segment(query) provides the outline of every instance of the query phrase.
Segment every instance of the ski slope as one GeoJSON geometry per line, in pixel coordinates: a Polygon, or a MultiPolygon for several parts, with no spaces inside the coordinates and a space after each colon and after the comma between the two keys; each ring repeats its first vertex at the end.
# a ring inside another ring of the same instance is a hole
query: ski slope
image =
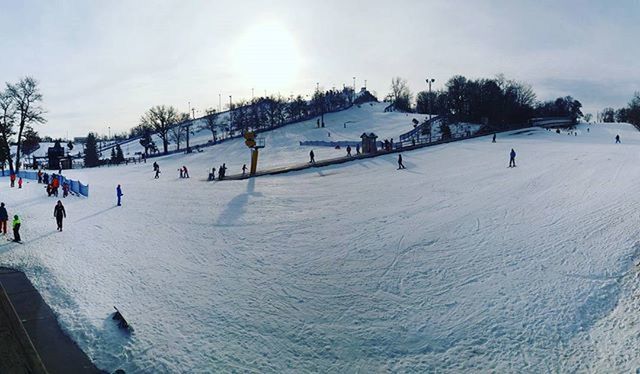
{"type": "MultiPolygon", "coordinates": [[[[486,137],[432,147],[402,154],[407,170],[397,171],[395,154],[328,167],[240,181],[202,183],[198,175],[224,161],[233,170],[248,152],[242,143],[209,148],[205,153],[161,157],[162,178],[154,181],[151,164],[68,171],[70,176],[91,181],[91,198],[66,198],[67,219],[63,233],[55,232],[54,203],[37,184],[27,183],[22,190],[8,189],[8,179],[0,180],[1,193],[11,215],[21,214],[24,245],[9,243],[0,246],[0,264],[22,268],[58,315],[62,326],[101,368],[111,371],[121,368],[129,372],[549,372],[628,372],[640,368],[637,268],[639,207],[636,190],[640,182],[640,133],[628,124],[578,126],[578,137],[532,128],[498,136],[497,144],[486,137]],[[136,330],[130,337],[120,333],[108,316],[116,304],[136,330]],[[123,184],[123,207],[115,207],[115,185],[123,184]],[[518,168],[507,169],[509,149],[516,149],[518,168]],[[188,164],[192,179],[178,179],[178,167],[188,164]],[[614,144],[614,135],[621,134],[622,144],[614,144]]],[[[302,126],[269,134],[260,160],[268,165],[305,157],[307,150],[293,147],[300,139],[318,136],[315,128],[302,126]]],[[[394,136],[406,125],[397,116],[372,129],[384,138],[394,136]]],[[[339,130],[343,123],[326,120],[336,137],[348,138],[363,131],[355,127],[339,130]]]]}

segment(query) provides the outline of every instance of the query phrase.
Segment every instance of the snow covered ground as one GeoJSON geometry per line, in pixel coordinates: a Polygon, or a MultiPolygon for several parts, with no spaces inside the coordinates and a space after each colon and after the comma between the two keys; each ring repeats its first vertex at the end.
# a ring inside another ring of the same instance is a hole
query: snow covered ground
{"type": "MultiPolygon", "coordinates": [[[[71,176],[90,181],[91,198],[67,198],[65,230],[57,234],[53,215],[54,200],[37,184],[27,183],[22,190],[8,189],[8,180],[0,179],[1,199],[6,202],[10,213],[22,215],[24,245],[9,243],[0,246],[0,264],[23,269],[60,318],[61,324],[102,369],[132,372],[444,372],[479,371],[520,372],[631,371],[640,367],[639,287],[634,262],[640,253],[638,234],[640,211],[636,191],[640,181],[640,133],[627,124],[580,126],[576,137],[533,128],[499,136],[496,145],[487,137],[437,146],[403,154],[407,170],[397,171],[395,154],[328,167],[248,180],[206,183],[200,180],[209,168],[227,162],[231,170],[248,161],[248,151],[239,140],[192,155],[173,155],[157,159],[164,173],[155,181],[149,164],[69,171],[71,176]],[[122,335],[108,317],[116,304],[136,330],[131,336],[122,335]],[[124,207],[115,207],[115,185],[124,187],[124,207]],[[507,169],[509,149],[516,149],[518,168],[507,169]],[[178,179],[177,168],[188,164],[192,179],[178,179]],[[612,142],[619,132],[623,144],[612,142]]],[[[325,130],[342,140],[364,130],[329,121],[331,129],[281,129],[269,134],[260,160],[265,164],[289,163],[295,155],[305,160],[308,151],[292,144],[325,130]],[[278,146],[279,136],[291,139],[278,146]]],[[[397,117],[367,130],[393,138],[411,124],[397,117]]],[[[387,118],[372,109],[371,116],[387,118]]]]}

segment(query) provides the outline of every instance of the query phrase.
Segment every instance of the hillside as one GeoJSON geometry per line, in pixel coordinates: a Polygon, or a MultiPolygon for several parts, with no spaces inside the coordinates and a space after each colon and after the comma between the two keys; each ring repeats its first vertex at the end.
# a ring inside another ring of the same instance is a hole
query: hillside
{"type": "MultiPolygon", "coordinates": [[[[158,159],[164,174],[155,181],[149,164],[68,171],[72,175],[91,182],[90,199],[66,198],[68,219],[63,233],[57,233],[52,215],[54,200],[46,197],[41,186],[29,182],[22,190],[9,189],[7,180],[0,181],[10,214],[22,215],[24,245],[0,245],[0,263],[23,269],[59,316],[62,325],[100,367],[110,370],[169,372],[235,371],[280,372],[473,371],[526,372],[594,370],[605,367],[618,371],[635,370],[640,364],[636,348],[640,336],[634,262],[639,254],[637,232],[639,216],[635,190],[640,181],[638,162],[640,134],[628,124],[579,126],[576,136],[530,128],[499,136],[495,145],[486,137],[432,147],[403,154],[407,170],[397,171],[395,154],[330,167],[248,180],[206,183],[199,180],[210,167],[226,162],[232,171],[248,160],[248,151],[239,140],[189,155],[172,155],[158,159]],[[114,304],[121,308],[136,331],[130,338],[121,334],[108,317],[114,304]],[[116,209],[114,191],[118,182],[124,187],[124,206],[116,209]],[[509,149],[516,149],[518,168],[507,169],[509,149]],[[176,168],[188,164],[192,179],[178,179],[176,168]],[[612,144],[619,132],[623,144],[612,144]]],[[[411,123],[365,106],[353,112],[359,121],[344,129],[345,114],[327,115],[325,130],[302,123],[297,131],[281,129],[267,135],[261,165],[275,165],[297,156],[305,160],[308,148],[299,146],[299,140],[323,138],[329,130],[336,139],[350,139],[363,131],[369,118],[382,138],[396,136],[411,123]]],[[[326,155],[339,151],[325,148],[326,155]]]]}

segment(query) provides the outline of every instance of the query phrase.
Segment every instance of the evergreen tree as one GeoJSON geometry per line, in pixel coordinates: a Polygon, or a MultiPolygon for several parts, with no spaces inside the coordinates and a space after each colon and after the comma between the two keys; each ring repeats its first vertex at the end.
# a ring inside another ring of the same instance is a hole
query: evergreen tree
{"type": "Polygon", "coordinates": [[[113,164],[117,163],[117,157],[116,153],[115,148],[111,148],[111,151],[110,162],[113,164]]]}
{"type": "Polygon", "coordinates": [[[122,150],[120,146],[121,145],[116,145],[116,163],[118,163],[119,164],[124,162],[125,160],[125,158],[122,150]]]}
{"type": "Polygon", "coordinates": [[[67,147],[70,151],[73,150],[74,146],[73,142],[72,141],[68,141],[67,146],[67,147]]]}
{"type": "Polygon", "coordinates": [[[99,157],[97,147],[97,141],[95,133],[89,133],[86,141],[85,148],[85,152],[84,159],[85,167],[94,167],[99,165],[99,157]]]}

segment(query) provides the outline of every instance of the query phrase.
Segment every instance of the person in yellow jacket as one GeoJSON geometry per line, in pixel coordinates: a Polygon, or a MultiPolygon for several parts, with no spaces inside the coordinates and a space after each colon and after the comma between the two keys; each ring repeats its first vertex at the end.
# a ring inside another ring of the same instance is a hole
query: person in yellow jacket
{"type": "Polygon", "coordinates": [[[21,222],[18,216],[19,215],[14,215],[14,220],[13,218],[12,224],[14,236],[14,241],[17,242],[21,242],[21,240],[19,232],[21,224],[21,222]]]}

